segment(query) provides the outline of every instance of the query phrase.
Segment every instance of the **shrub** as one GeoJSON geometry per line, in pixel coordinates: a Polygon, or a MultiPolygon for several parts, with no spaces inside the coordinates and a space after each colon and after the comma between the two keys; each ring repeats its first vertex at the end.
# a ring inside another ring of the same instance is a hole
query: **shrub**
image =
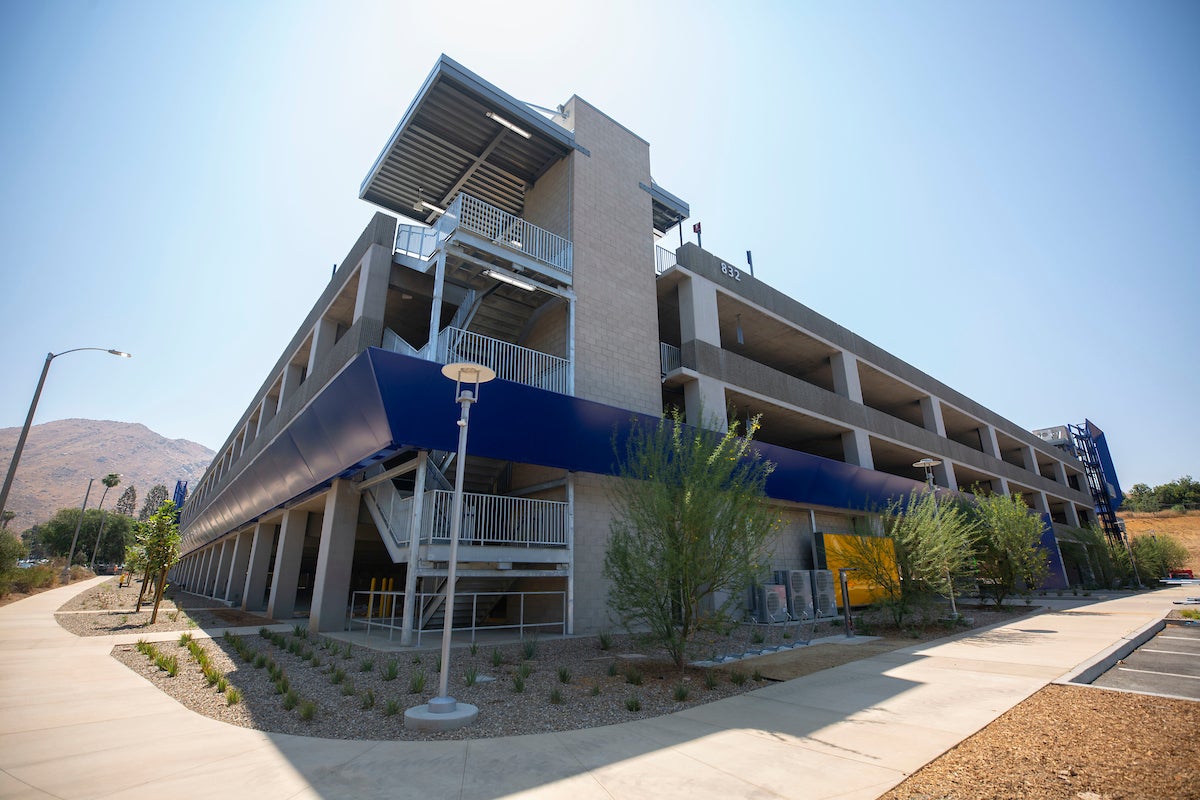
{"type": "Polygon", "coordinates": [[[464,678],[466,686],[473,686],[477,683],[478,677],[478,669],[473,664],[466,669],[464,678]]]}
{"type": "Polygon", "coordinates": [[[172,655],[166,655],[161,653],[155,656],[155,663],[161,671],[165,671],[170,677],[175,677],[178,672],[178,661],[176,657],[172,655]]]}
{"type": "Polygon", "coordinates": [[[681,682],[681,683],[676,684],[673,690],[673,696],[676,702],[683,702],[687,700],[689,696],[689,690],[687,686],[681,682]]]}
{"type": "Polygon", "coordinates": [[[371,672],[374,668],[374,658],[370,657],[365,657],[360,661],[359,670],[361,672],[371,672]]]}
{"type": "Polygon", "coordinates": [[[384,707],[383,714],[388,717],[398,714],[400,710],[400,706],[398,700],[392,699],[387,701],[384,707]]]}
{"type": "Polygon", "coordinates": [[[765,677],[759,669],[755,669],[753,673],[752,677],[755,682],[761,682],[765,681],[765,677]]]}
{"type": "Polygon", "coordinates": [[[350,696],[355,694],[356,688],[352,681],[346,681],[341,686],[341,694],[344,696],[350,696]]]}
{"type": "Polygon", "coordinates": [[[638,669],[631,667],[626,670],[625,675],[627,683],[636,686],[643,685],[644,677],[638,669]]]}
{"type": "Polygon", "coordinates": [[[751,638],[752,643],[757,644],[762,644],[765,640],[763,634],[757,630],[753,630],[751,638]]]}
{"type": "Polygon", "coordinates": [[[557,672],[558,678],[561,683],[568,684],[571,682],[572,676],[570,670],[565,667],[560,667],[557,672]]]}
{"type": "Polygon", "coordinates": [[[610,661],[606,670],[606,674],[611,677],[615,677],[618,673],[618,669],[617,665],[615,661],[610,661]]]}
{"type": "Polygon", "coordinates": [[[491,659],[492,664],[494,667],[498,667],[504,663],[504,659],[502,655],[499,650],[494,648],[492,652],[491,659]]]}
{"type": "Polygon", "coordinates": [[[426,675],[423,670],[417,669],[410,675],[409,688],[409,692],[413,694],[418,694],[424,691],[426,683],[426,675]]]}
{"type": "Polygon", "coordinates": [[[302,640],[306,640],[308,637],[308,631],[305,626],[297,624],[293,626],[293,635],[302,640]]]}
{"type": "Polygon", "coordinates": [[[590,692],[591,696],[596,697],[594,696],[599,696],[601,692],[601,688],[597,683],[591,686],[590,692]]]}
{"type": "Polygon", "coordinates": [[[550,693],[549,700],[550,704],[563,704],[563,696],[561,692],[557,687],[550,693]]]}
{"type": "Polygon", "coordinates": [[[612,635],[607,632],[601,632],[599,635],[599,649],[603,651],[607,651],[611,649],[612,645],[612,635]]]}
{"type": "Polygon", "coordinates": [[[514,693],[523,693],[525,688],[525,677],[519,673],[515,673],[512,678],[513,688],[514,693]]]}
{"type": "Polygon", "coordinates": [[[640,699],[636,696],[631,696],[625,700],[625,706],[629,712],[635,713],[641,710],[641,704],[640,699]]]}
{"type": "Polygon", "coordinates": [[[531,660],[536,657],[538,646],[538,642],[536,638],[531,638],[522,641],[522,649],[523,655],[526,660],[531,660]]]}
{"type": "Polygon", "coordinates": [[[241,693],[233,686],[228,686],[225,693],[226,701],[228,706],[231,706],[241,701],[241,693]]]}
{"type": "Polygon", "coordinates": [[[253,664],[254,668],[259,669],[264,668],[267,664],[267,657],[261,653],[257,653],[254,658],[253,664]]]}
{"type": "Polygon", "coordinates": [[[336,685],[344,682],[346,675],[345,671],[340,668],[336,667],[331,670],[330,677],[331,683],[336,685]]]}
{"type": "Polygon", "coordinates": [[[716,676],[712,670],[705,670],[704,675],[704,681],[706,688],[712,690],[717,688],[718,682],[716,676]]]}
{"type": "Polygon", "coordinates": [[[747,678],[746,674],[737,670],[733,670],[729,676],[730,682],[736,686],[742,686],[745,682],[747,678]]]}
{"type": "Polygon", "coordinates": [[[310,721],[314,719],[316,712],[316,704],[312,701],[305,701],[299,705],[299,714],[302,720],[306,721],[310,721]]]}
{"type": "Polygon", "coordinates": [[[398,662],[394,659],[387,661],[386,663],[381,671],[381,676],[384,681],[391,681],[398,677],[398,662]]]}
{"type": "Polygon", "coordinates": [[[363,710],[368,710],[374,707],[376,700],[373,690],[369,688],[359,694],[360,708],[363,710]]]}
{"type": "Polygon", "coordinates": [[[522,663],[518,668],[517,672],[523,679],[529,677],[532,673],[533,669],[532,665],[526,663],[522,663]]]}
{"type": "Polygon", "coordinates": [[[469,651],[472,656],[476,655],[478,648],[477,643],[473,642],[469,644],[469,651]]]}
{"type": "Polygon", "coordinates": [[[298,694],[293,690],[289,689],[283,696],[283,708],[290,711],[298,705],[299,701],[298,694]]]}
{"type": "Polygon", "coordinates": [[[179,646],[186,646],[193,641],[193,634],[189,632],[181,633],[178,642],[179,646]]]}

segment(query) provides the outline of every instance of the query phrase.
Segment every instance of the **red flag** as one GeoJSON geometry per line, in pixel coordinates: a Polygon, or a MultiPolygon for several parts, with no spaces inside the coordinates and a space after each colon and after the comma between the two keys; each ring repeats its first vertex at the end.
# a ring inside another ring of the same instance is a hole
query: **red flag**
{"type": "Polygon", "coordinates": [[[693,225],[693,232],[697,234],[701,234],[701,224],[702,223],[698,222],[693,225]]]}

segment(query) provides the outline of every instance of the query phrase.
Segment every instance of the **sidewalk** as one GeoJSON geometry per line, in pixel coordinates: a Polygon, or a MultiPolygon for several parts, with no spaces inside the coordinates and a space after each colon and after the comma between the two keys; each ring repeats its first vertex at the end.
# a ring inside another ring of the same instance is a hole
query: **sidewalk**
{"type": "Polygon", "coordinates": [[[323,798],[568,798],[572,800],[646,798],[852,798],[872,800],[1054,679],[1168,611],[1189,589],[1177,587],[1146,594],[1087,598],[1040,598],[1049,611],[987,630],[884,654],[668,716],[589,730],[465,742],[393,742],[326,740],[265,733],[229,726],[192,713],[108,656],[113,645],[138,636],[76,638],[58,627],[52,613],[72,595],[106,579],[99,578],[37,595],[0,609],[0,798],[323,798]]]}

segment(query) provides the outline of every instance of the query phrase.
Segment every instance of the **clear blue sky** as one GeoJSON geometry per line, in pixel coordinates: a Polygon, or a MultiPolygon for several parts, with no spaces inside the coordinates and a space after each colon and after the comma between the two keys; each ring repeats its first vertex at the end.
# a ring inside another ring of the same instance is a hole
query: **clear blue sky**
{"type": "Polygon", "coordinates": [[[551,107],[577,93],[649,141],[655,180],[690,203],[708,249],[734,261],[752,248],[758,277],[1028,429],[1091,419],[1107,432],[1122,484],[1159,483],[1200,471],[1200,358],[1200,5],[1193,2],[1061,2],[649,3],[97,2],[9,0],[0,5],[0,147],[4,177],[0,184],[0,310],[9,342],[0,354],[0,427],[21,426],[46,352],[85,346],[115,347],[135,354],[131,361],[85,352],[55,359],[36,422],[75,417],[141,422],[161,434],[219,448],[374,208],[356,198],[359,184],[438,55],[444,52],[519,99],[551,107]]]}

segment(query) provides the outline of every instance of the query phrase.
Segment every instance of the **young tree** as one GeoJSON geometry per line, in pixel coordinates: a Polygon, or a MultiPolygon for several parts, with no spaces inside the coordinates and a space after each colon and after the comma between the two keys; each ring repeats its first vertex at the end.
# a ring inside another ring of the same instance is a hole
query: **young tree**
{"type": "Polygon", "coordinates": [[[881,515],[884,528],[891,541],[895,556],[895,571],[889,576],[883,544],[863,539],[847,553],[849,565],[861,571],[861,576],[879,584],[886,598],[882,603],[891,613],[896,626],[900,626],[920,597],[944,592],[953,600],[953,580],[971,571],[974,560],[973,539],[978,528],[958,499],[922,490],[891,501],[881,515]]]}
{"type": "Polygon", "coordinates": [[[776,525],[775,515],[765,502],[764,485],[774,465],[764,460],[751,443],[760,421],[752,418],[744,437],[738,435],[736,422],[723,434],[686,425],[679,411],[673,410],[655,426],[633,424],[623,452],[618,452],[619,476],[612,497],[616,511],[605,556],[604,574],[610,581],[609,605],[630,632],[643,631],[664,647],[678,668],[684,665],[688,645],[696,631],[724,620],[728,608],[706,610],[715,592],[729,592],[736,597],[759,573],[767,541],[776,525]]]}
{"type": "Polygon", "coordinates": [[[991,596],[998,608],[1004,599],[1017,593],[1023,585],[1025,591],[1031,590],[1044,580],[1048,572],[1048,556],[1041,546],[1043,522],[1039,516],[1032,514],[1019,493],[1007,495],[979,493],[975,510],[980,527],[979,546],[979,572],[982,592],[991,596]]]}
{"type": "Polygon", "coordinates": [[[167,572],[179,559],[181,538],[178,530],[175,505],[171,500],[163,502],[156,513],[139,527],[139,542],[145,562],[147,575],[156,575],[156,585],[154,607],[149,624],[155,624],[165,585],[167,572]]]}
{"type": "Polygon", "coordinates": [[[167,486],[161,484],[155,484],[147,495],[138,517],[139,521],[146,521],[160,510],[162,505],[168,500],[167,486]]]}
{"type": "Polygon", "coordinates": [[[133,517],[136,510],[136,501],[137,495],[135,487],[131,485],[126,488],[115,505],[116,512],[128,517],[133,517]]]}

